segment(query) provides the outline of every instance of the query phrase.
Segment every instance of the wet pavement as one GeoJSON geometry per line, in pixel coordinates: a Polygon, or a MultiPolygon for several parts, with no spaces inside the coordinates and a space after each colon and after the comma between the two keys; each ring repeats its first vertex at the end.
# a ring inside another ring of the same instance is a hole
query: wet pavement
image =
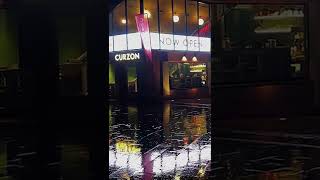
{"type": "Polygon", "coordinates": [[[280,132],[268,132],[238,131],[232,131],[228,130],[217,133],[218,134],[215,138],[214,149],[214,161],[212,161],[212,173],[214,179],[231,179],[278,180],[313,180],[320,179],[320,165],[319,161],[320,145],[320,139],[318,135],[304,134],[291,134],[280,132]]]}
{"type": "Polygon", "coordinates": [[[211,156],[211,114],[211,110],[210,106],[190,105],[169,102],[154,108],[132,106],[124,107],[115,105],[110,107],[110,114],[109,161],[109,179],[124,179],[128,178],[139,179],[188,179],[192,178],[201,179],[208,178],[210,168],[211,156]]]}
{"type": "MultiPolygon", "coordinates": [[[[162,104],[154,105],[130,104],[121,106],[117,104],[110,105],[109,117],[109,127],[108,148],[109,162],[104,163],[106,169],[108,165],[108,176],[104,179],[204,179],[227,180],[320,180],[320,135],[311,129],[305,129],[305,133],[301,131],[257,130],[244,130],[233,128],[223,129],[216,126],[212,131],[211,126],[214,121],[211,113],[211,106],[205,103],[195,103],[172,101],[162,104]]],[[[29,173],[29,178],[44,170],[48,173],[46,180],[86,180],[91,179],[90,160],[90,138],[86,139],[89,133],[85,133],[86,128],[73,129],[60,134],[59,140],[49,136],[40,140],[41,145],[49,149],[46,169],[36,165],[39,157],[32,144],[37,137],[18,135],[16,134],[22,130],[16,127],[0,127],[0,180],[20,180],[29,173]],[[55,139],[56,143],[52,143],[55,139]]]]}

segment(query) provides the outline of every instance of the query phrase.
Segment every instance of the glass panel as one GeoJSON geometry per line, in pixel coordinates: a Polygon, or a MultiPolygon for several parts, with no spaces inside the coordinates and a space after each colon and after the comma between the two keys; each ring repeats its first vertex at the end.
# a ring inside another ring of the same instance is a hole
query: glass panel
{"type": "Polygon", "coordinates": [[[112,13],[109,13],[109,36],[113,34],[112,30],[113,28],[112,17],[112,13]]]}
{"type": "Polygon", "coordinates": [[[157,0],[145,0],[144,3],[145,13],[148,14],[149,23],[150,31],[151,32],[158,32],[158,15],[157,0]]]}
{"type": "Polygon", "coordinates": [[[233,59],[237,59],[235,66],[236,68],[229,68],[226,64],[229,58],[227,53],[221,54],[221,61],[215,63],[216,73],[216,77],[222,77],[216,81],[225,82],[244,82],[267,81],[279,81],[290,80],[299,78],[303,78],[304,74],[305,54],[305,36],[304,5],[225,5],[222,9],[224,15],[222,20],[221,29],[223,34],[222,47],[232,50],[233,59]]]}
{"type": "Polygon", "coordinates": [[[109,97],[113,97],[115,94],[115,73],[114,66],[113,64],[109,64],[109,97]]]}
{"type": "Polygon", "coordinates": [[[159,17],[160,15],[160,30],[161,34],[160,39],[160,49],[171,50],[175,49],[174,48],[173,39],[173,22],[172,5],[171,1],[167,0],[159,0],[160,12],[159,17]]]}
{"type": "Polygon", "coordinates": [[[206,87],[207,85],[207,65],[204,63],[191,63],[193,64],[187,63],[169,63],[169,80],[170,88],[172,89],[176,89],[193,88],[206,87]]]}
{"type": "Polygon", "coordinates": [[[174,6],[173,4],[174,10],[174,16],[177,17],[179,17],[175,19],[179,21],[174,22],[174,34],[177,35],[185,35],[186,33],[186,22],[185,5],[185,0],[174,0],[174,6]]]}
{"type": "Polygon", "coordinates": [[[129,93],[133,93],[137,92],[137,78],[136,67],[134,66],[129,66],[128,69],[128,89],[129,93]]]}
{"type": "Polygon", "coordinates": [[[160,31],[161,33],[172,34],[173,29],[173,25],[172,8],[172,4],[170,0],[159,0],[160,16],[160,31]]]}
{"type": "MultiPolygon", "coordinates": [[[[210,8],[208,4],[203,3],[199,3],[199,15],[198,24],[200,27],[200,29],[205,28],[207,28],[207,27],[206,27],[207,23],[211,23],[209,22],[210,18],[209,9],[210,8]]],[[[209,33],[202,33],[198,36],[205,37],[210,37],[210,28],[208,25],[208,28],[206,31],[209,33]]]]}
{"type": "Polygon", "coordinates": [[[114,9],[113,14],[113,35],[125,34],[126,32],[126,25],[125,8],[125,1],[123,1],[114,9]]]}
{"type": "Polygon", "coordinates": [[[135,20],[135,15],[136,15],[140,13],[140,0],[128,0],[127,3],[127,11],[128,27],[128,33],[132,33],[137,32],[137,28],[135,20]]]}
{"type": "Polygon", "coordinates": [[[192,1],[188,0],[187,3],[187,16],[188,14],[187,23],[187,34],[189,35],[193,35],[193,33],[195,33],[198,28],[198,15],[197,11],[198,11],[197,7],[197,3],[196,1],[192,1]]]}

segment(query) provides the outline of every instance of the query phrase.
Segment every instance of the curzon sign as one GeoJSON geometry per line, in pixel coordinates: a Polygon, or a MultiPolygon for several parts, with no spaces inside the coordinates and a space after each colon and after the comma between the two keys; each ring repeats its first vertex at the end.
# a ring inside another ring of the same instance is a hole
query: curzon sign
{"type": "Polygon", "coordinates": [[[115,54],[114,58],[115,60],[116,61],[129,61],[140,60],[140,53],[125,53],[121,54],[115,54]]]}

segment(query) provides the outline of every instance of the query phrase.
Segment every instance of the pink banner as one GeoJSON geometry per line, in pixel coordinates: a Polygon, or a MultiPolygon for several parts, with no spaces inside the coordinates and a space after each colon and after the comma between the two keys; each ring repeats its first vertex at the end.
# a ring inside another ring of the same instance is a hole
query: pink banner
{"type": "Polygon", "coordinates": [[[140,33],[140,34],[142,41],[143,48],[147,58],[150,61],[152,61],[151,41],[150,33],[149,29],[149,25],[147,17],[143,14],[139,14],[135,16],[136,24],[137,24],[137,28],[140,33]]]}

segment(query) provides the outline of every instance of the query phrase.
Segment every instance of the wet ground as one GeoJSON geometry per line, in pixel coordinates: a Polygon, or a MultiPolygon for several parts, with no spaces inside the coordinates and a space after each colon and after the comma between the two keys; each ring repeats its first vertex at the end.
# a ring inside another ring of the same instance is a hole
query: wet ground
{"type": "MultiPolygon", "coordinates": [[[[109,106],[109,129],[110,133],[108,139],[109,146],[104,149],[108,150],[109,162],[104,163],[109,172],[107,179],[204,179],[227,180],[320,180],[320,136],[312,129],[301,131],[282,131],[269,129],[263,130],[243,130],[232,127],[223,129],[218,127],[210,128],[215,118],[210,114],[211,106],[206,103],[195,103],[174,101],[162,104],[145,106],[133,104],[123,105],[114,104],[109,106]]],[[[7,123],[6,127],[0,126],[0,180],[19,180],[29,173],[29,177],[37,174],[44,170],[48,173],[46,180],[90,180],[90,150],[85,129],[80,128],[78,134],[74,128],[61,135],[59,141],[52,143],[56,137],[45,137],[40,141],[48,150],[46,169],[35,166],[39,155],[31,145],[36,137],[16,135],[15,125],[7,123]]]]}
{"type": "Polygon", "coordinates": [[[110,106],[110,114],[109,161],[109,179],[116,179],[133,178],[136,179],[188,179],[193,178],[202,179],[208,177],[209,166],[211,161],[211,107],[208,105],[199,105],[195,106],[170,102],[155,107],[150,107],[131,105],[127,107],[123,107],[115,105],[110,106]]]}

